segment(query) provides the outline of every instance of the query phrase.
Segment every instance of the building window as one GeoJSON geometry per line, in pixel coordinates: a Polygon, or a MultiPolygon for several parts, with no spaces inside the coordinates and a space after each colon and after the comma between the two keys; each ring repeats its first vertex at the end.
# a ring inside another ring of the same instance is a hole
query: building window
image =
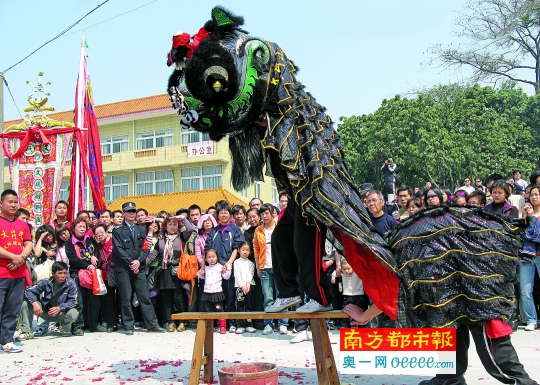
{"type": "Polygon", "coordinates": [[[207,166],[181,169],[181,191],[186,191],[208,189],[216,188],[222,185],[222,165],[213,165],[211,166],[207,166]]]}
{"type": "Polygon", "coordinates": [[[136,175],[136,195],[156,194],[161,193],[169,193],[174,191],[174,187],[173,170],[165,170],[161,171],[138,173],[136,175]]]}
{"type": "Polygon", "coordinates": [[[173,129],[164,129],[166,130],[161,130],[139,133],[136,136],[136,149],[139,150],[156,148],[173,145],[173,129]]]}
{"type": "Polygon", "coordinates": [[[123,136],[118,136],[102,138],[100,139],[101,147],[101,151],[102,155],[122,152],[124,151],[128,151],[129,147],[129,135],[121,135],[123,136]]]}
{"type": "Polygon", "coordinates": [[[261,197],[261,189],[262,183],[260,182],[255,182],[254,188],[255,192],[255,197],[260,199],[261,197]]]}
{"type": "Polygon", "coordinates": [[[60,195],[59,200],[63,200],[67,202],[69,201],[70,187],[70,180],[63,180],[61,183],[60,191],[60,195]]]}
{"type": "Polygon", "coordinates": [[[278,192],[276,184],[275,179],[273,179],[271,180],[272,198],[272,204],[278,204],[279,200],[278,192]]]}
{"type": "Polygon", "coordinates": [[[104,176],[105,192],[105,196],[107,203],[114,201],[122,195],[126,196],[129,195],[129,179],[128,175],[115,175],[111,176],[104,176]]]}
{"type": "Polygon", "coordinates": [[[181,143],[182,145],[186,145],[190,143],[196,143],[204,141],[210,141],[209,134],[207,133],[201,133],[196,131],[192,128],[191,128],[187,130],[182,130],[181,137],[181,143]]]}

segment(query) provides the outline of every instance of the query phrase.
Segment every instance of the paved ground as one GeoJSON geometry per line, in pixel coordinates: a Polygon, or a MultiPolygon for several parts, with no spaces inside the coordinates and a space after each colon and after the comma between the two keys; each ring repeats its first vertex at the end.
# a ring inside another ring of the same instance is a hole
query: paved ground
{"type": "MultiPolygon", "coordinates": [[[[58,384],[72,385],[100,383],[104,384],[141,385],[161,384],[176,385],[187,383],[195,334],[193,328],[182,332],[155,334],[141,329],[136,331],[134,336],[125,336],[123,332],[109,333],[87,333],[82,337],[64,338],[58,335],[48,335],[23,342],[23,352],[16,354],[0,354],[0,383],[41,385],[58,384]]],[[[292,345],[288,342],[294,335],[280,335],[276,333],[269,336],[262,336],[260,331],[256,334],[236,334],[215,335],[215,353],[216,367],[238,362],[269,362],[278,364],[280,384],[317,384],[314,362],[313,346],[310,341],[292,345]]],[[[540,331],[526,332],[521,328],[512,337],[522,363],[533,379],[540,380],[540,331]]],[[[341,384],[358,384],[415,385],[426,377],[412,376],[384,376],[340,375],[341,384]]],[[[467,383],[486,385],[499,383],[486,373],[479,361],[472,345],[471,347],[469,368],[466,374],[467,383]]],[[[339,355],[339,345],[333,345],[336,360],[339,355]]]]}

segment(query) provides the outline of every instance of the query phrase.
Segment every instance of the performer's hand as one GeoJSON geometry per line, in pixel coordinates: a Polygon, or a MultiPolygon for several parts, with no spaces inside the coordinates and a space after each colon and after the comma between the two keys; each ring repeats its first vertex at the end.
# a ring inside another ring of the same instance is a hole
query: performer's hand
{"type": "Polygon", "coordinates": [[[97,266],[98,260],[95,256],[92,256],[90,262],[91,260],[91,264],[94,266],[97,266]]]}
{"type": "Polygon", "coordinates": [[[227,269],[227,264],[224,264],[222,268],[222,274],[226,273],[227,269]]]}
{"type": "Polygon", "coordinates": [[[331,278],[331,283],[334,284],[336,283],[336,278],[337,277],[333,276],[331,278]]]}
{"type": "Polygon", "coordinates": [[[205,273],[205,270],[202,268],[201,268],[198,273],[200,276],[204,277],[205,273]]]}
{"type": "Polygon", "coordinates": [[[340,265],[338,268],[337,266],[335,271],[336,273],[336,277],[341,277],[342,273],[342,269],[340,265]]]}
{"type": "Polygon", "coordinates": [[[355,324],[356,325],[363,325],[367,324],[370,320],[365,320],[364,314],[364,310],[359,307],[359,306],[352,304],[347,304],[343,310],[343,312],[344,312],[350,316],[353,320],[351,321],[351,325],[355,324]]]}
{"type": "Polygon", "coordinates": [[[88,265],[87,269],[91,271],[93,271],[97,268],[93,265],[91,264],[89,265],[88,265]]]}

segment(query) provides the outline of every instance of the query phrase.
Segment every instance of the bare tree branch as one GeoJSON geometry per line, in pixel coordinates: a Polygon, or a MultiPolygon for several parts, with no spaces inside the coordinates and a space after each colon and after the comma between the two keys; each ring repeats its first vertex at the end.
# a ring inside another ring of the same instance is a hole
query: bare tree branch
{"type": "Polygon", "coordinates": [[[506,78],[516,82],[533,86],[536,93],[540,92],[540,0],[469,0],[455,21],[457,29],[454,34],[465,42],[456,46],[447,46],[437,45],[427,50],[433,55],[428,65],[437,65],[446,69],[451,68],[460,68],[464,66],[472,69],[472,81],[486,81],[495,83],[502,78],[506,78]]]}

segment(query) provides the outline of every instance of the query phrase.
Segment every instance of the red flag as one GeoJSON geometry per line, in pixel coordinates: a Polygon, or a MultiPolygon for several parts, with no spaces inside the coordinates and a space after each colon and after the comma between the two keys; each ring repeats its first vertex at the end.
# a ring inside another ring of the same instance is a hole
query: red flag
{"type": "Polygon", "coordinates": [[[83,31],[83,41],[81,45],[81,51],[79,72],[77,84],[75,114],[75,124],[81,129],[86,128],[87,132],[80,132],[75,136],[72,166],[70,196],[70,208],[72,212],[71,218],[84,207],[84,181],[86,176],[88,176],[88,182],[91,189],[93,202],[95,211],[99,211],[106,208],[105,193],[100,143],[99,130],[95,114],[90,77],[87,71],[86,50],[85,52],[86,43],[83,31]]]}

